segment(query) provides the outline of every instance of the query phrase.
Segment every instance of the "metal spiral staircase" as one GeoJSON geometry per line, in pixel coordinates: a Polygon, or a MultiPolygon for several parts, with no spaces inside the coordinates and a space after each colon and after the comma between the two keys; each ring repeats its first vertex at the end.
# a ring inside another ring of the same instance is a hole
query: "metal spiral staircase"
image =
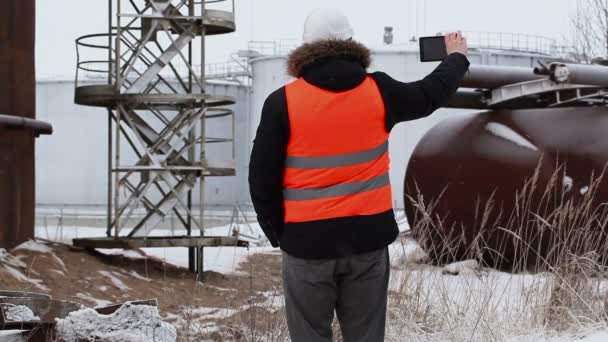
{"type": "Polygon", "coordinates": [[[78,58],[75,97],[76,104],[108,108],[108,221],[107,238],[75,239],[74,244],[81,247],[92,248],[190,247],[190,269],[202,275],[203,246],[245,246],[246,242],[233,237],[206,237],[204,227],[204,179],[210,176],[232,176],[236,173],[234,160],[211,160],[206,157],[207,144],[234,143],[234,130],[231,137],[213,138],[207,136],[206,126],[209,120],[234,119],[234,112],[220,107],[236,103],[231,97],[208,95],[205,90],[205,67],[195,68],[195,59],[200,66],[205,66],[205,36],[235,32],[234,1],[218,0],[109,0],[109,33],[85,35],[76,40],[78,58]],[[176,215],[188,234],[180,237],[151,234],[169,214],[176,215]],[[195,210],[193,195],[198,183],[199,204],[195,210]],[[218,5],[222,9],[210,9],[218,5]]]}

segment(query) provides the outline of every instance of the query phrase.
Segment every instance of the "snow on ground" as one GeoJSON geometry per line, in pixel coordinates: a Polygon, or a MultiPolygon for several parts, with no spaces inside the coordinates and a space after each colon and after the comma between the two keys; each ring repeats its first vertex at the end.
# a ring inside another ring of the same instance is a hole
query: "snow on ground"
{"type": "Polygon", "coordinates": [[[14,248],[14,250],[26,250],[41,253],[53,253],[52,249],[48,246],[44,244],[40,243],[36,241],[31,240],[25,242],[14,248]]]}
{"type": "Polygon", "coordinates": [[[98,271],[98,274],[99,273],[110,280],[114,286],[123,291],[130,291],[131,289],[130,287],[126,285],[123,281],[118,278],[118,273],[114,272],[104,271],[98,271]]]}
{"type": "Polygon", "coordinates": [[[7,321],[22,322],[41,321],[39,317],[34,315],[33,311],[29,308],[27,306],[19,305],[1,304],[4,308],[5,320],[7,321]]]}
{"type": "MultiPolygon", "coordinates": [[[[387,327],[387,341],[484,341],[488,339],[512,342],[542,341],[557,342],[577,340],[591,342],[608,341],[608,328],[603,326],[594,331],[575,334],[567,332],[549,334],[538,320],[539,312],[546,309],[551,293],[549,284],[553,279],[551,274],[524,274],[514,275],[481,268],[476,261],[467,261],[450,265],[443,268],[428,265],[428,256],[414,240],[402,239],[389,247],[392,266],[390,288],[394,293],[401,294],[403,298],[392,298],[388,308],[392,315],[387,327]]],[[[204,269],[224,273],[237,273],[238,267],[248,256],[258,253],[279,253],[270,247],[254,247],[248,248],[222,247],[204,249],[204,269]]],[[[219,331],[213,320],[228,317],[247,308],[249,304],[243,303],[243,307],[230,309],[211,307],[181,307],[182,311],[195,318],[199,328],[207,332],[219,331]]],[[[106,230],[101,228],[55,229],[37,227],[37,233],[39,237],[68,242],[73,238],[104,236],[106,230]]],[[[187,248],[147,248],[145,253],[182,267],[187,267],[188,253],[187,248]]],[[[269,290],[252,294],[254,304],[276,312],[284,306],[282,292],[269,290]]],[[[115,250],[99,250],[103,253],[123,255],[132,258],[143,258],[141,254],[133,251],[115,250]]],[[[228,236],[231,229],[228,225],[207,230],[206,235],[228,236]]],[[[167,313],[166,317],[178,326],[185,326],[184,316],[167,313]]],[[[103,275],[112,280],[115,286],[121,287],[120,273],[108,273],[103,275]]],[[[401,232],[409,230],[404,217],[397,217],[401,232]]],[[[32,243],[22,247],[40,251],[40,247],[32,243]]],[[[11,258],[0,250],[0,262],[11,258]]],[[[597,288],[605,295],[608,288],[608,283],[597,288]]],[[[85,291],[78,295],[83,299],[89,296],[85,291]]],[[[174,235],[184,235],[185,231],[174,231],[174,235]]],[[[20,260],[13,257],[10,262],[19,264],[20,260]]],[[[165,234],[169,231],[156,231],[155,235],[165,234]]],[[[254,229],[260,230],[256,224],[254,229]]],[[[248,233],[255,235],[255,231],[248,233]]]]}
{"type": "Polygon", "coordinates": [[[96,307],[103,307],[108,306],[114,304],[111,301],[98,299],[93,297],[89,294],[81,292],[78,292],[76,295],[77,298],[88,301],[94,302],[96,307]]]}
{"type": "Polygon", "coordinates": [[[44,284],[43,280],[29,277],[27,276],[17,269],[7,265],[5,265],[3,269],[5,271],[11,275],[11,276],[19,281],[30,283],[38,289],[47,292],[51,290],[45,285],[44,284]]]}
{"type": "Polygon", "coordinates": [[[397,266],[413,264],[419,264],[427,262],[429,258],[428,254],[412,239],[404,239],[403,241],[397,242],[389,246],[389,250],[391,263],[392,266],[397,266]]]}
{"type": "Polygon", "coordinates": [[[83,340],[96,340],[108,342],[167,342],[176,341],[177,336],[176,329],[171,325],[162,321],[157,308],[152,306],[125,304],[111,315],[102,315],[91,309],[85,309],[71,313],[64,319],[57,320],[57,337],[66,342],[75,342],[83,340]]]}

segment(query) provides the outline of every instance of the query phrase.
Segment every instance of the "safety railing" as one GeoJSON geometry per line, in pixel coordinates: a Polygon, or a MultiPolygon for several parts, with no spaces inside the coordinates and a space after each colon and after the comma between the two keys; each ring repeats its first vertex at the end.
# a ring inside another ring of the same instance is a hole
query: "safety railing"
{"type": "Polygon", "coordinates": [[[517,33],[477,31],[465,31],[463,33],[467,38],[470,47],[476,48],[522,52],[546,55],[554,55],[569,52],[565,47],[558,44],[557,40],[542,36],[517,33]]]}
{"type": "Polygon", "coordinates": [[[281,39],[283,40],[265,41],[250,41],[248,44],[248,48],[250,51],[254,51],[262,55],[267,56],[281,56],[286,55],[298,46],[298,41],[294,39],[281,39]]]}
{"type": "Polygon", "coordinates": [[[114,69],[114,60],[109,60],[109,57],[115,55],[109,42],[114,40],[116,34],[102,33],[97,34],[91,34],[79,37],[75,40],[77,57],[76,66],[75,84],[77,88],[82,83],[91,83],[106,84],[111,83],[113,76],[110,71],[114,69]]]}
{"type": "MultiPolygon", "coordinates": [[[[470,47],[473,48],[498,50],[522,52],[561,57],[571,55],[575,52],[572,46],[559,45],[557,40],[542,36],[517,33],[501,32],[475,31],[464,31],[463,33],[467,38],[470,47]]],[[[250,41],[247,48],[264,56],[283,56],[287,54],[298,46],[299,41],[295,39],[282,39],[270,41],[250,41]]]]}

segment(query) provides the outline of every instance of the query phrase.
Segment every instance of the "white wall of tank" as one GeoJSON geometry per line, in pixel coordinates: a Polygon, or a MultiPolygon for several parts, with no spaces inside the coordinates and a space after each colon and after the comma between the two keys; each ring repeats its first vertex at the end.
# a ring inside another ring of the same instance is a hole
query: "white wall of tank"
{"type": "MultiPolygon", "coordinates": [[[[106,203],[107,191],[107,137],[108,117],[106,109],[80,106],[73,104],[74,81],[39,81],[37,85],[37,111],[39,119],[51,122],[54,127],[54,135],[39,139],[37,146],[37,200],[39,205],[58,206],[69,205],[82,206],[97,205],[102,206],[106,203]]],[[[229,84],[209,84],[208,93],[234,96],[238,103],[231,107],[236,113],[235,137],[237,177],[208,178],[205,190],[207,203],[214,205],[227,205],[250,202],[247,179],[249,156],[259,121],[262,107],[267,95],[291,81],[286,72],[286,56],[257,58],[251,61],[253,76],[251,87],[229,84]]],[[[396,207],[403,207],[402,193],[404,172],[411,153],[422,136],[439,121],[451,115],[461,115],[470,111],[442,109],[427,118],[412,122],[403,123],[395,127],[390,137],[391,179],[396,207]]],[[[435,68],[436,63],[419,63],[419,52],[393,47],[374,51],[371,71],[380,70],[386,72],[396,79],[405,82],[421,79],[435,68]]],[[[534,66],[543,56],[504,51],[484,52],[472,51],[470,57],[471,63],[497,65],[522,66],[534,66]]],[[[229,121],[217,121],[209,120],[208,135],[214,137],[222,137],[230,135],[232,125],[229,121]]],[[[209,146],[209,156],[216,159],[229,159],[233,152],[230,145],[209,146]]],[[[133,160],[134,155],[125,154],[124,158],[133,160]]],[[[127,145],[121,149],[127,151],[127,145]]]]}
{"type": "MultiPolygon", "coordinates": [[[[54,207],[65,206],[102,206],[107,203],[108,127],[108,114],[106,109],[73,104],[74,92],[74,81],[39,81],[37,85],[37,108],[38,118],[52,123],[54,128],[53,135],[41,138],[36,147],[36,163],[37,201],[38,205],[54,207]]],[[[217,83],[208,85],[207,90],[210,94],[227,95],[237,98],[237,104],[228,107],[235,111],[237,116],[235,122],[235,159],[238,176],[246,174],[248,159],[247,143],[249,88],[244,86],[217,83]]],[[[210,177],[206,179],[205,192],[208,203],[212,205],[226,205],[243,201],[243,193],[247,193],[246,177],[210,177]]],[[[229,117],[207,120],[208,137],[231,137],[232,121],[229,117]]],[[[232,158],[232,144],[208,144],[207,153],[209,159],[227,160],[232,158]]],[[[121,158],[126,163],[135,161],[135,155],[126,143],[121,146],[121,158]]],[[[194,201],[198,204],[198,195],[194,196],[194,201]]],[[[195,194],[199,191],[198,185],[194,190],[195,194]]]]}

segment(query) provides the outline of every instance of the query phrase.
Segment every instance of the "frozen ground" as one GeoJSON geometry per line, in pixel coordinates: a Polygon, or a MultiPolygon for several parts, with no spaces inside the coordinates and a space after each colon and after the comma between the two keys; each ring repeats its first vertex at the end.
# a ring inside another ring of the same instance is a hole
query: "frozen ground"
{"type": "Polygon", "coordinates": [[[57,336],[66,342],[78,342],[84,340],[112,342],[176,342],[177,334],[175,327],[163,321],[156,307],[141,305],[133,305],[127,304],[118,309],[115,313],[108,315],[102,315],[91,309],[85,309],[71,313],[68,317],[57,321],[57,336]]]}
{"type": "MultiPolygon", "coordinates": [[[[387,329],[387,341],[506,341],[510,342],[544,341],[551,342],[574,341],[608,341],[608,330],[603,319],[593,319],[594,312],[587,308],[572,312],[582,324],[562,327],[548,324],[546,318],[548,305],[552,302],[552,285],[555,281],[555,276],[547,273],[514,275],[483,268],[473,260],[442,267],[430,266],[425,252],[412,240],[403,239],[389,247],[392,267],[390,285],[389,323],[387,329]]],[[[267,317],[280,317],[283,304],[283,298],[280,289],[267,287],[248,293],[248,299],[229,306],[217,302],[212,305],[180,305],[178,311],[163,316],[177,326],[179,331],[192,329],[210,336],[233,328],[225,322],[252,309],[252,304],[267,311],[267,317]]],[[[250,257],[262,254],[262,264],[281,257],[276,253],[269,254],[272,248],[261,246],[248,249],[234,248],[205,248],[205,268],[216,272],[248,276],[239,265],[250,257]]],[[[104,230],[97,228],[77,228],[66,227],[62,230],[38,227],[37,234],[41,238],[67,242],[73,237],[104,236],[104,230]]],[[[168,249],[145,249],[146,253],[179,266],[187,266],[187,250],[178,248],[168,249]]],[[[584,293],[584,305],[595,306],[598,299],[605,301],[608,296],[608,284],[599,281],[592,294],[584,293]]],[[[57,272],[66,272],[52,249],[38,243],[29,242],[19,247],[23,250],[51,255],[51,259],[57,259],[57,272]]],[[[119,272],[98,272],[111,286],[129,291],[125,275],[119,272]]],[[[0,260],[18,273],[24,264],[21,258],[0,251],[0,260]]],[[[222,286],[207,285],[207,289],[211,289],[228,297],[247,289],[222,286]]],[[[135,251],[118,251],[100,250],[108,254],[120,254],[133,259],[145,257],[135,251]]],[[[33,275],[27,275],[22,272],[17,276],[27,280],[33,286],[45,287],[44,283],[33,275]]],[[[227,235],[230,229],[227,225],[208,230],[209,235],[227,235]]],[[[267,330],[258,341],[284,341],[279,338],[271,339],[267,330]]],[[[79,298],[99,300],[101,305],[107,303],[102,299],[96,299],[83,291],[79,298]]],[[[284,330],[285,326],[274,321],[264,325],[284,330]]],[[[132,278],[143,282],[152,281],[137,273],[132,278]]],[[[252,236],[259,232],[259,227],[253,226],[252,236]]],[[[267,273],[257,273],[253,277],[267,277],[267,273]]],[[[406,231],[407,225],[401,220],[401,229],[406,231]]],[[[184,232],[174,232],[178,236],[184,232]]]]}

